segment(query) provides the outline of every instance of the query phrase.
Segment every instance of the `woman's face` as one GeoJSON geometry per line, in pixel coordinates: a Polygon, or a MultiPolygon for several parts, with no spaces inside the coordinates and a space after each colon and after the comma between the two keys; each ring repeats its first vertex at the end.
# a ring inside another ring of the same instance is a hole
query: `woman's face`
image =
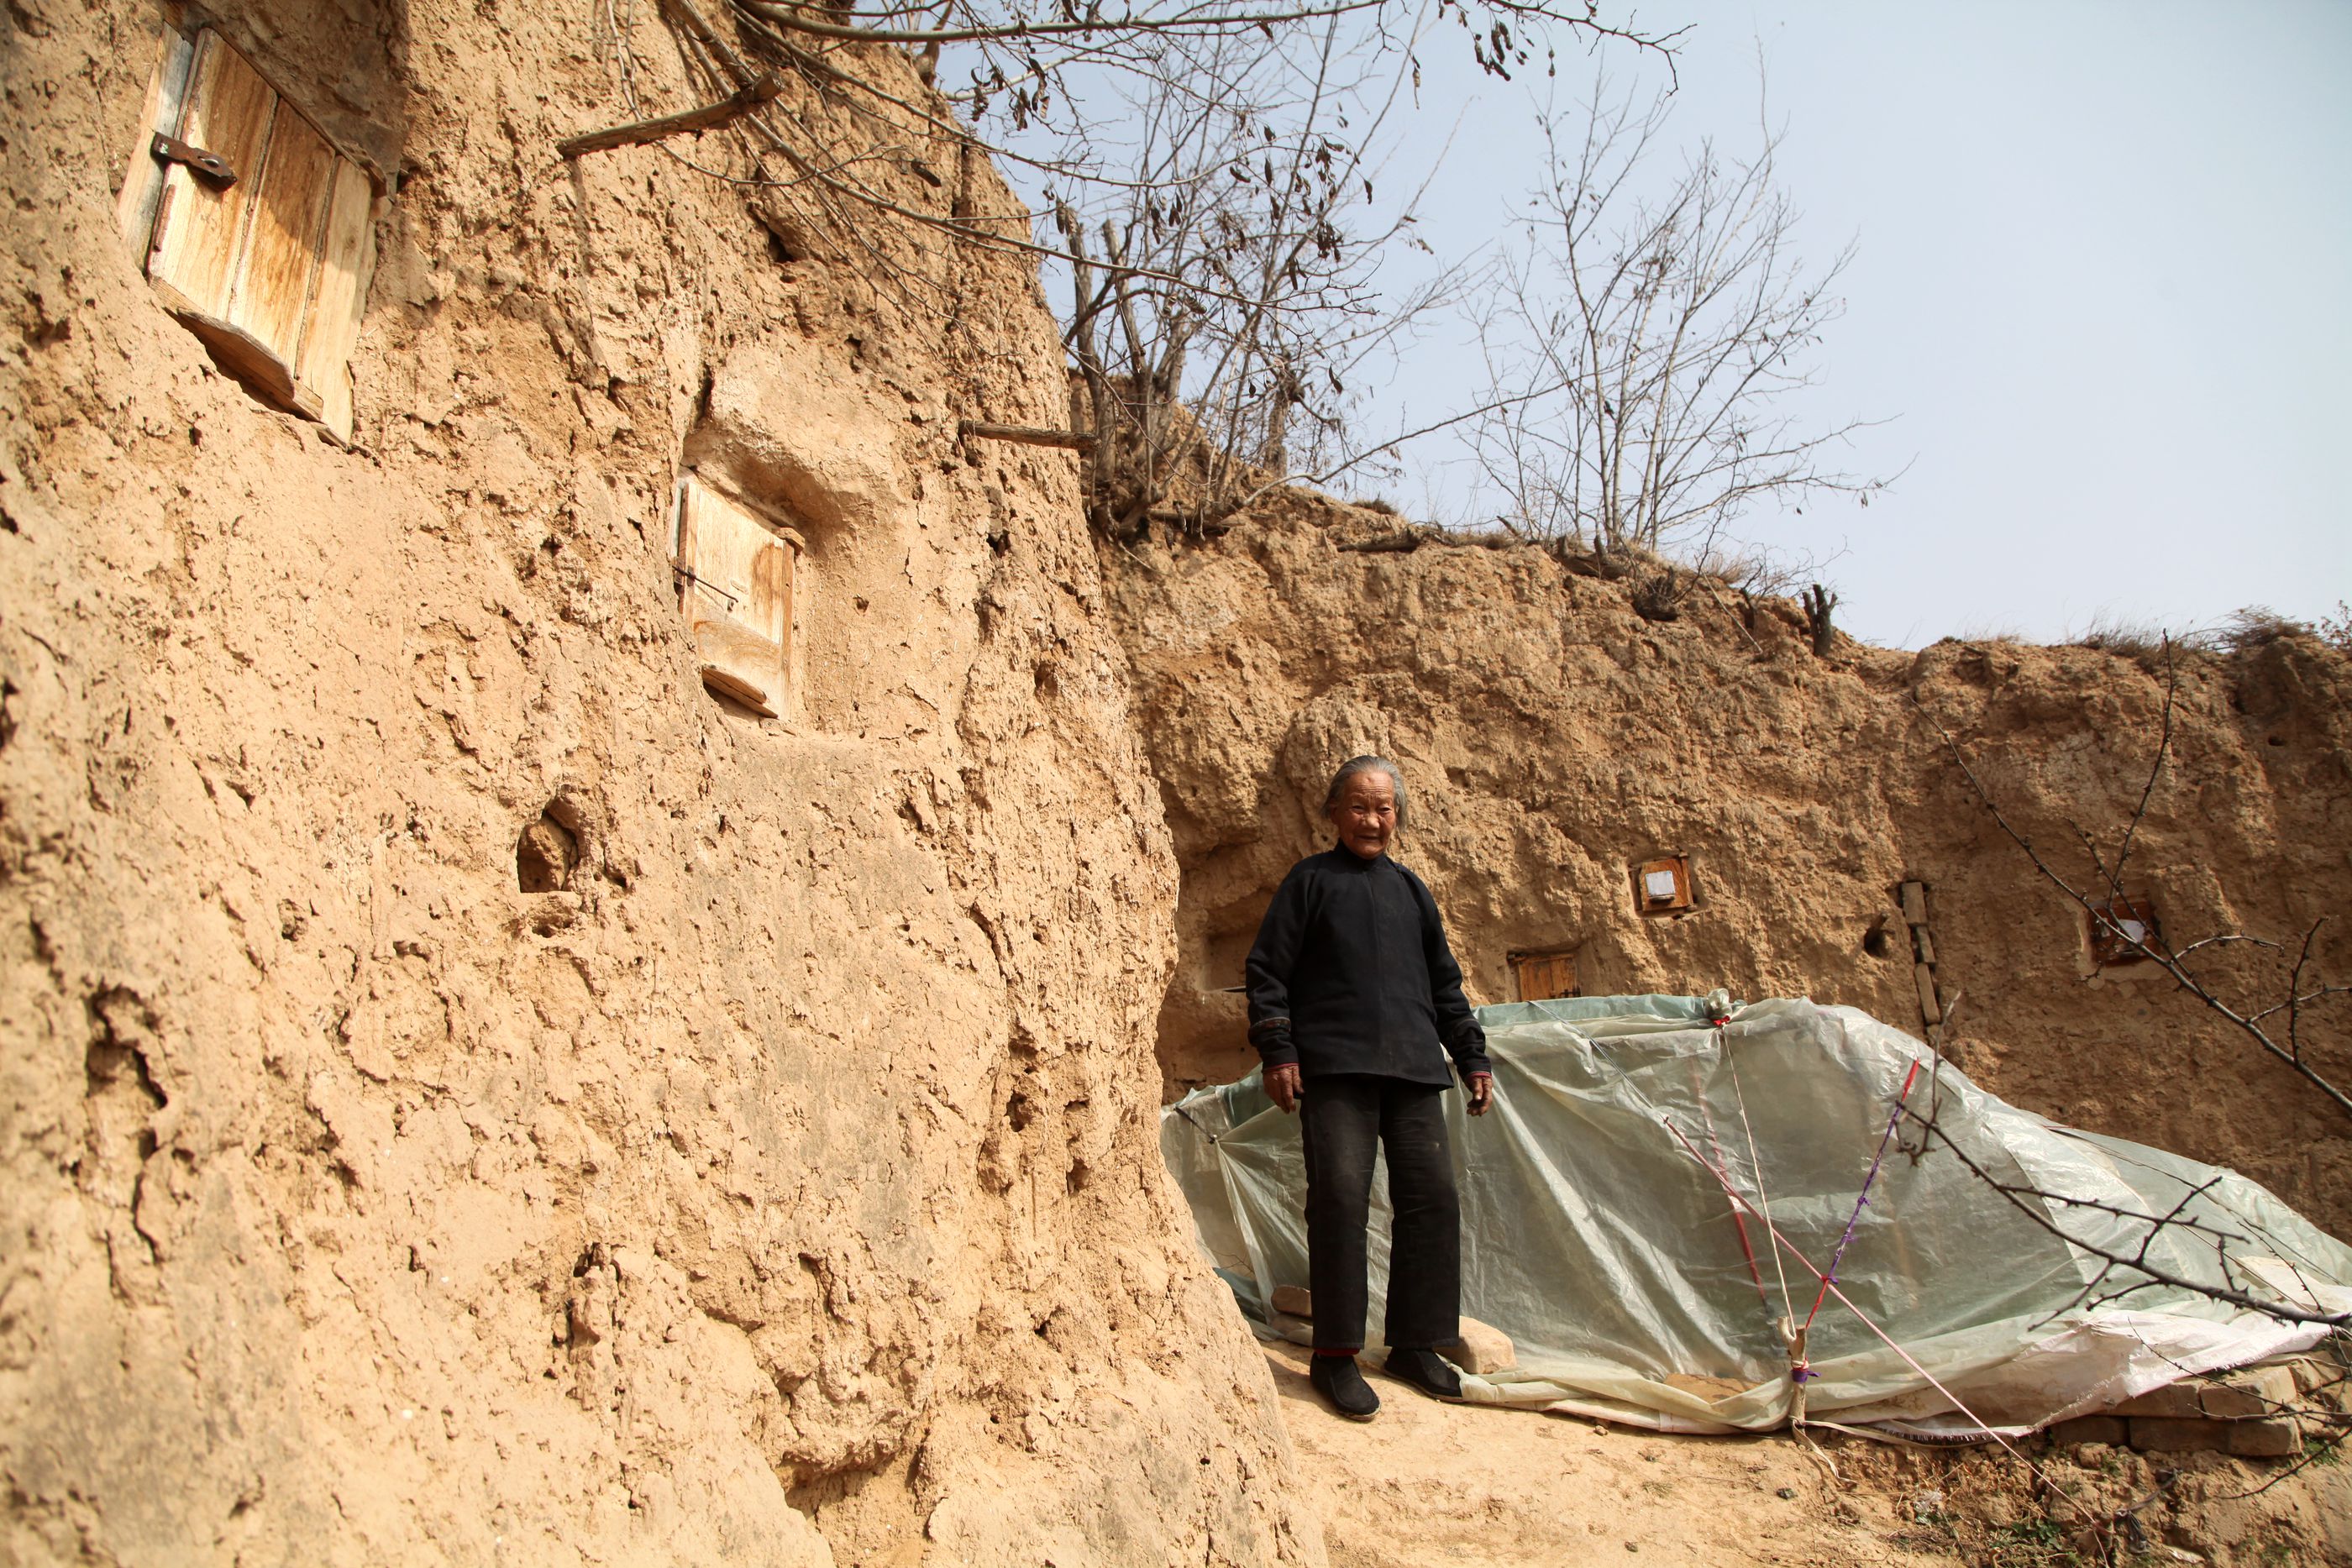
{"type": "Polygon", "coordinates": [[[1397,826],[1394,780],[1385,772],[1375,770],[1356,775],[1346,781],[1338,800],[1327,812],[1343,845],[1364,860],[1377,859],[1388,850],[1397,826]]]}

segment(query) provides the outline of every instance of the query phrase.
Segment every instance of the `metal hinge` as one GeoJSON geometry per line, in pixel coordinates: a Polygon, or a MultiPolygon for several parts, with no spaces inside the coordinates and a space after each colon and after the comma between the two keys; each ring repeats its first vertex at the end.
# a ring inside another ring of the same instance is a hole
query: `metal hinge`
{"type": "Polygon", "coordinates": [[[194,173],[225,187],[236,183],[237,173],[226,159],[209,151],[196,147],[163,133],[156,132],[150,151],[157,158],[186,166],[194,173]]]}

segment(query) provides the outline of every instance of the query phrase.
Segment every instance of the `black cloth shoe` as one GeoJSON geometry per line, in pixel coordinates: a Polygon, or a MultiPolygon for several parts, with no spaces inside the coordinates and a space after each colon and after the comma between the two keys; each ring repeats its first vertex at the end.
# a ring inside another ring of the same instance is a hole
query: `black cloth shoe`
{"type": "Polygon", "coordinates": [[[1310,1382],[1338,1414],[1350,1420],[1367,1422],[1372,1419],[1380,1408],[1379,1396],[1367,1385],[1354,1357],[1317,1355],[1311,1359],[1310,1382]]]}
{"type": "Polygon", "coordinates": [[[1444,1401],[1457,1402],[1462,1398],[1461,1383],[1455,1370],[1433,1350],[1392,1348],[1382,1368],[1387,1374],[1431,1396],[1444,1401]]]}

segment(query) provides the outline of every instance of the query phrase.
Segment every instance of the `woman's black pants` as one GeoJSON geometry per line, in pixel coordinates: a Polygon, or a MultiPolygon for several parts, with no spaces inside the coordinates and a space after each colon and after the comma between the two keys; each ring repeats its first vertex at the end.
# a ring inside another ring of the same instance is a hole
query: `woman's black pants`
{"type": "Polygon", "coordinates": [[[1367,1223],[1376,1151],[1384,1145],[1393,1218],[1385,1340],[1392,1348],[1430,1349],[1458,1337],[1460,1274],[1458,1205],[1442,1102],[1444,1087],[1378,1075],[1318,1075],[1307,1083],[1301,1123],[1307,1185],[1307,1210],[1315,1348],[1354,1351],[1364,1346],[1367,1307],[1367,1223]]]}

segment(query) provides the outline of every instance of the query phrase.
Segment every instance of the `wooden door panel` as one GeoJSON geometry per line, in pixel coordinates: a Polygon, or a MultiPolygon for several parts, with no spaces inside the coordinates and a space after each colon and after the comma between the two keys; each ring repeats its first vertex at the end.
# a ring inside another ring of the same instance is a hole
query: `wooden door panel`
{"type": "Polygon", "coordinates": [[[276,107],[276,93],[236,53],[208,30],[198,40],[179,138],[224,157],[240,177],[226,188],[197,177],[184,166],[173,163],[166,171],[149,262],[150,277],[165,290],[167,303],[178,309],[224,322],[276,107]]]}
{"type": "Polygon", "coordinates": [[[295,371],[297,406],[322,421],[341,439],[349,440],[352,428],[352,380],[348,363],[358,340],[366,287],[374,259],[373,191],[364,172],[349,160],[339,160],[323,227],[319,275],[295,371]]]}
{"type": "Polygon", "coordinates": [[[1573,955],[1524,955],[1512,959],[1519,1001],[1534,1001],[1578,995],[1576,962],[1573,955]]]}
{"type": "Polygon", "coordinates": [[[126,176],[118,194],[118,222],[126,249],[143,259],[149,251],[168,166],[153,156],[153,138],[158,131],[176,136],[181,129],[194,61],[194,45],[184,35],[167,26],[163,31],[160,57],[150,77],[126,176]]]}
{"type": "Polygon", "coordinates": [[[307,121],[281,101],[274,115],[268,148],[257,178],[247,237],[227,311],[230,323],[268,350],[280,364],[289,395],[319,263],[322,231],[340,160],[326,141],[307,121]]]}
{"type": "Polygon", "coordinates": [[[750,510],[690,476],[682,486],[678,549],[681,601],[706,685],[770,717],[782,715],[787,696],[794,547],[750,510]]]}

